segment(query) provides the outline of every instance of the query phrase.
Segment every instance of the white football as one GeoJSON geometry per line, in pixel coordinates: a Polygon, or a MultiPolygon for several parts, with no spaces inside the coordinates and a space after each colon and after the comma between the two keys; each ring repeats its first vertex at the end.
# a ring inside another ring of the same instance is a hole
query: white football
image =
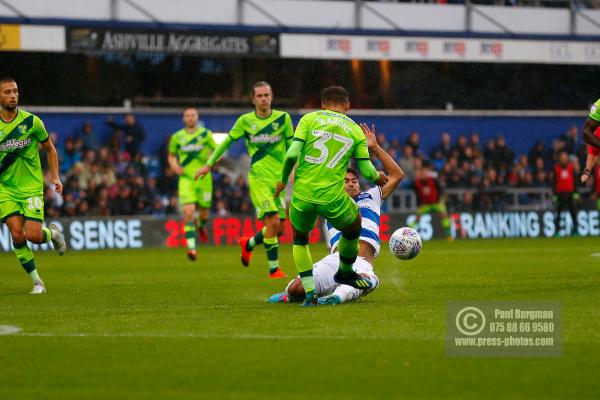
{"type": "Polygon", "coordinates": [[[403,227],[396,230],[391,236],[389,242],[390,252],[396,257],[403,260],[408,260],[417,256],[422,249],[422,241],[418,232],[411,228],[407,227],[403,227]]]}

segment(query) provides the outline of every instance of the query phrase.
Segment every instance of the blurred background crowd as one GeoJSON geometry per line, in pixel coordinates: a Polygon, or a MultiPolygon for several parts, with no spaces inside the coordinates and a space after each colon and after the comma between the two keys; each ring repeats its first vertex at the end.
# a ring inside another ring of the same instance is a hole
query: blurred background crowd
{"type": "MultiPolygon", "coordinates": [[[[64,187],[64,196],[57,196],[48,184],[45,193],[46,215],[50,218],[61,216],[97,216],[146,214],[151,215],[178,214],[177,187],[177,175],[168,167],[166,145],[161,148],[158,154],[142,154],[140,149],[145,137],[144,129],[133,114],[128,114],[121,125],[110,118],[105,123],[111,127],[112,133],[107,142],[100,142],[93,126],[89,121],[63,140],[58,140],[57,133],[51,133],[59,153],[61,174],[64,187]]],[[[442,190],[460,189],[461,196],[446,196],[449,211],[480,211],[505,210],[507,202],[506,190],[512,188],[553,188],[553,167],[562,155],[580,172],[585,162],[586,150],[577,125],[558,135],[550,143],[536,142],[526,154],[516,154],[506,143],[502,134],[482,143],[477,132],[452,136],[446,132],[440,132],[438,144],[431,148],[422,148],[419,131],[410,133],[404,141],[389,138],[383,133],[378,133],[378,141],[407,173],[400,190],[410,190],[420,173],[434,177],[442,190]]],[[[248,184],[244,173],[232,176],[217,165],[214,171],[214,183],[213,214],[223,216],[231,214],[250,214],[254,212],[248,193],[248,184]]],[[[581,186],[577,189],[584,193],[581,201],[596,201],[595,187],[600,186],[593,181],[592,189],[581,186]]],[[[524,192],[520,201],[523,205],[535,200],[535,193],[524,192]]],[[[42,164],[46,163],[45,154],[42,150],[42,164]]]]}

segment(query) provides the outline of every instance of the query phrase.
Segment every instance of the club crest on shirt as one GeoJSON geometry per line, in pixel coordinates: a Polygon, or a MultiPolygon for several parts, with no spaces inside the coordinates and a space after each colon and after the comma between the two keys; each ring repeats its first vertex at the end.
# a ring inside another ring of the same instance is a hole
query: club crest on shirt
{"type": "Polygon", "coordinates": [[[278,129],[280,125],[279,124],[278,122],[273,122],[272,124],[272,128],[274,131],[278,129]]]}
{"type": "Polygon", "coordinates": [[[20,125],[19,124],[18,129],[21,134],[26,134],[28,129],[27,130],[27,125],[20,125]]]}

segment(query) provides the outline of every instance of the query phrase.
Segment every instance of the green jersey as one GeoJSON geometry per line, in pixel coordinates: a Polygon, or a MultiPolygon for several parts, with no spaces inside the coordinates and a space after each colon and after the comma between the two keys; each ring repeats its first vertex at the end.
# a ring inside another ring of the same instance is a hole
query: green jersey
{"type": "Polygon", "coordinates": [[[302,200],[318,204],[326,204],[332,202],[344,192],[344,179],[349,162],[351,158],[362,159],[369,159],[368,149],[365,136],[360,127],[350,118],[343,114],[334,111],[322,110],[309,113],[302,117],[297,127],[293,140],[303,141],[304,145],[301,152],[296,171],[294,185],[294,195],[302,200]]]}
{"type": "Polygon", "coordinates": [[[594,120],[600,122],[600,99],[595,102],[590,111],[589,118],[594,120]]]}
{"type": "Polygon", "coordinates": [[[229,133],[232,140],[237,140],[244,136],[247,149],[251,159],[251,166],[248,174],[250,179],[259,179],[274,185],[280,177],[284,160],[288,146],[294,134],[290,115],[285,112],[273,109],[271,115],[265,118],[261,118],[253,111],[240,116],[229,133]]]}
{"type": "Polygon", "coordinates": [[[169,153],[175,155],[178,159],[179,164],[183,168],[183,172],[182,176],[192,178],[197,170],[205,165],[209,158],[212,152],[216,147],[216,143],[213,138],[211,131],[205,128],[200,127],[194,132],[190,133],[183,129],[176,132],[172,135],[169,145],[169,153]]]}
{"type": "Polygon", "coordinates": [[[47,141],[49,137],[42,121],[35,115],[23,110],[18,109],[16,117],[11,121],[3,121],[0,117],[0,199],[10,197],[26,198],[32,196],[41,196],[43,192],[43,173],[40,163],[38,144],[47,141]]]}

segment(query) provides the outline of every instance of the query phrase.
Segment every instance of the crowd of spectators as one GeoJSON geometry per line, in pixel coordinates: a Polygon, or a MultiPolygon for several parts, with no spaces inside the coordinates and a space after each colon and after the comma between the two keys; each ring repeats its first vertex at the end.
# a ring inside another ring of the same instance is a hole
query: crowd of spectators
{"type": "MultiPolygon", "coordinates": [[[[60,174],[64,187],[63,196],[55,194],[52,184],[47,184],[45,190],[45,215],[50,218],[59,216],[121,216],[145,214],[159,216],[179,213],[179,207],[177,195],[178,177],[162,159],[142,154],[140,150],[145,137],[143,128],[132,113],[124,117],[124,123],[120,124],[109,118],[105,123],[112,128],[112,133],[106,143],[102,143],[90,122],[84,123],[81,128],[63,141],[59,141],[56,133],[49,133],[59,153],[60,174]]],[[[223,216],[232,213],[252,213],[252,206],[249,199],[248,185],[243,175],[233,182],[229,175],[222,173],[218,167],[214,171],[214,190],[213,213],[223,216]]],[[[45,173],[45,182],[50,182],[45,153],[41,151],[41,160],[45,173]]]]}
{"type": "MultiPolygon", "coordinates": [[[[507,144],[502,134],[486,140],[485,145],[481,143],[479,134],[475,132],[468,135],[460,134],[453,140],[448,132],[441,133],[438,144],[431,149],[423,149],[420,145],[420,135],[416,132],[411,133],[404,143],[394,139],[390,140],[383,134],[379,134],[378,141],[399,163],[408,177],[401,183],[404,188],[409,188],[420,170],[425,164],[432,165],[440,187],[453,195],[446,195],[450,211],[481,211],[506,210],[509,200],[507,188],[521,188],[528,189],[553,187],[553,175],[552,170],[562,152],[566,152],[578,172],[585,162],[586,147],[579,139],[579,129],[574,125],[563,134],[553,140],[549,149],[543,141],[536,142],[526,154],[517,155],[507,144]]],[[[529,204],[543,200],[541,195],[532,191],[528,194],[526,190],[518,195],[520,204],[529,204]]]]}
{"type": "MultiPolygon", "coordinates": [[[[177,190],[178,177],[166,163],[166,144],[156,157],[144,155],[140,152],[145,132],[132,114],[126,116],[123,125],[110,119],[105,122],[113,129],[108,141],[100,141],[91,123],[87,122],[69,137],[59,142],[55,133],[50,133],[59,153],[61,177],[64,185],[63,196],[56,195],[51,185],[47,185],[45,195],[46,215],[51,218],[59,216],[97,216],[145,214],[152,215],[166,215],[179,213],[177,190]]],[[[579,139],[579,130],[575,126],[553,141],[550,147],[541,141],[534,144],[527,154],[516,155],[501,135],[481,143],[479,133],[462,134],[452,138],[448,132],[441,133],[438,144],[427,150],[420,145],[420,133],[412,132],[404,142],[379,133],[378,141],[398,162],[407,175],[401,186],[409,189],[423,164],[432,165],[441,188],[452,195],[446,196],[450,211],[506,210],[508,188],[535,188],[552,186],[552,169],[561,151],[567,151],[577,168],[584,163],[585,147],[579,139]]],[[[213,173],[214,183],[213,214],[224,216],[231,214],[250,214],[254,211],[249,198],[248,184],[244,173],[237,176],[220,168],[218,163],[213,173]]],[[[523,193],[519,199],[521,204],[538,201],[535,194],[523,193]]],[[[42,151],[42,164],[47,163],[42,151]]]]}

